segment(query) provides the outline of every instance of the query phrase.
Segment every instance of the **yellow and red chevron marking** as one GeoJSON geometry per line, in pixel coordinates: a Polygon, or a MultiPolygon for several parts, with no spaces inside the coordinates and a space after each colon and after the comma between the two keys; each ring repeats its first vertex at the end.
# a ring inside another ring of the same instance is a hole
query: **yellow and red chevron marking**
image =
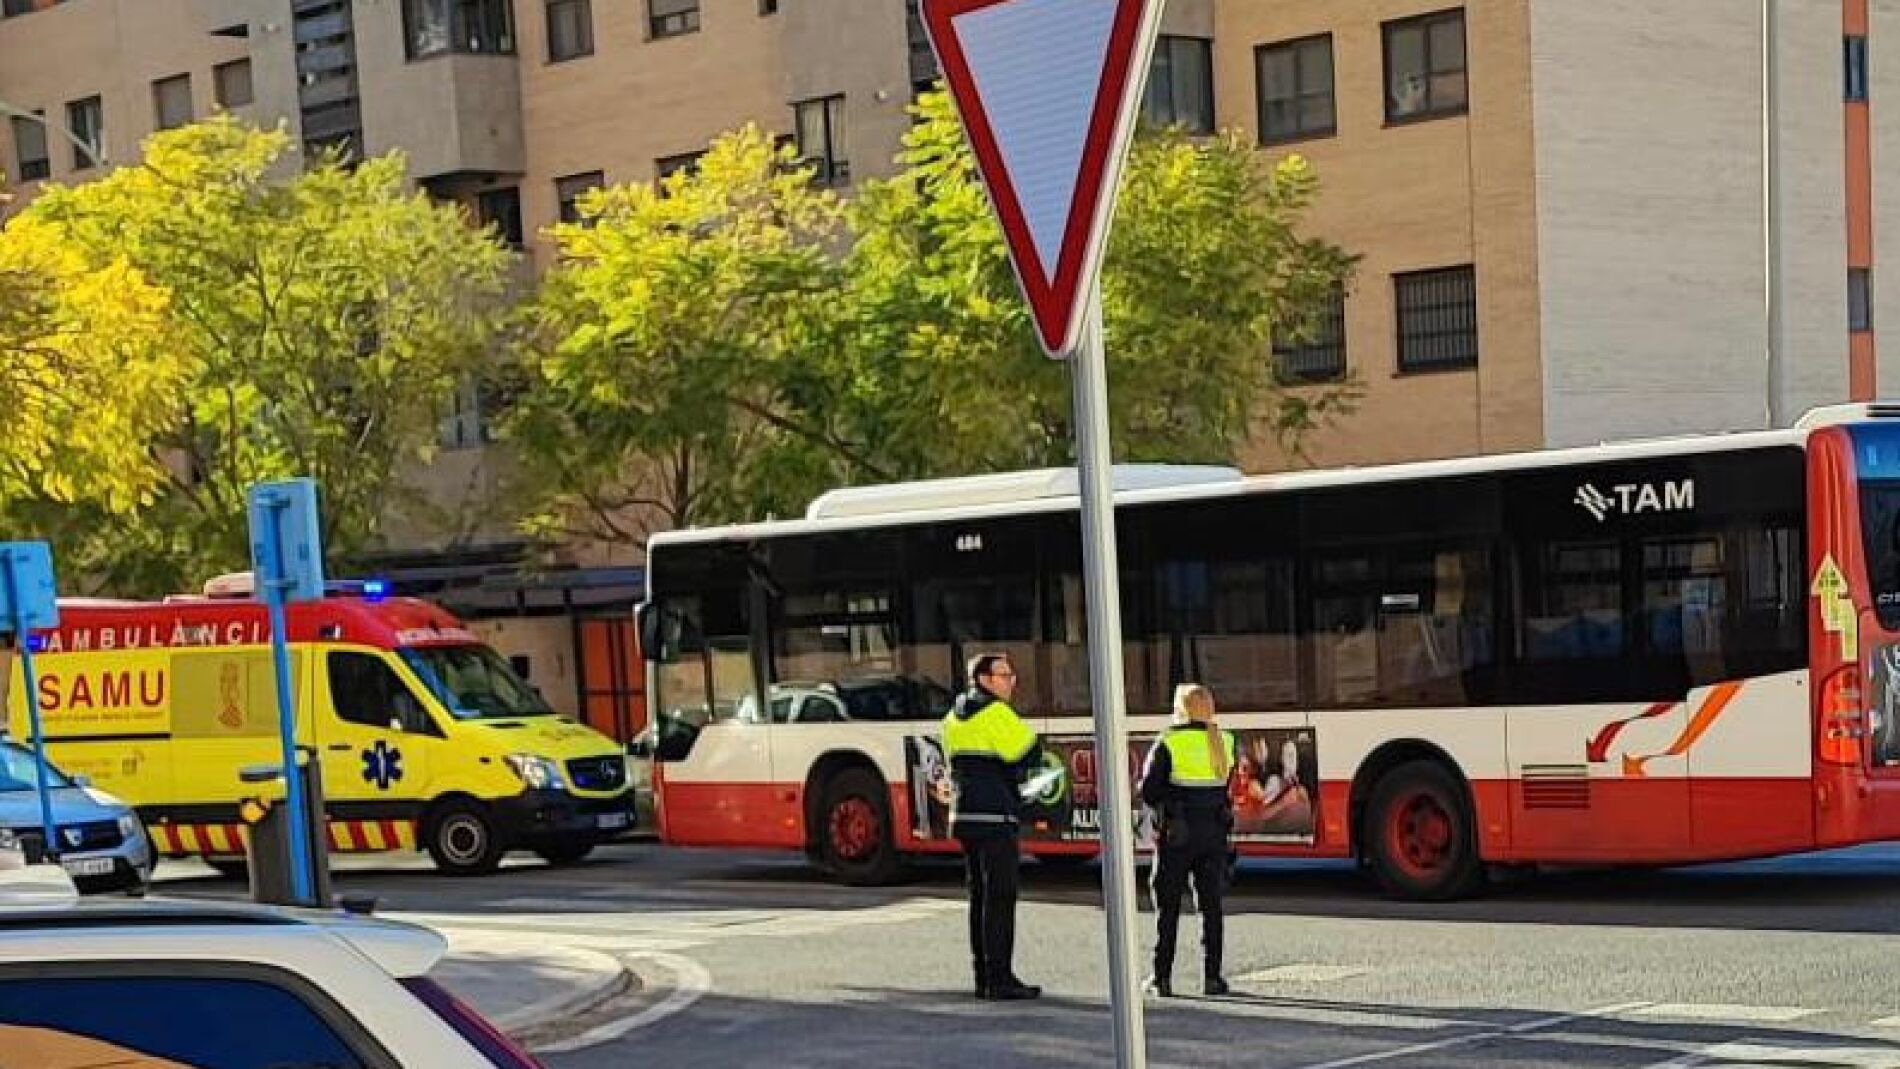
{"type": "MultiPolygon", "coordinates": [[[[240,824],[152,824],[149,830],[159,853],[170,855],[241,856],[248,851],[244,826],[240,824]]],[[[416,827],[413,821],[329,821],[328,830],[329,850],[340,853],[375,852],[389,850],[412,850],[416,848],[416,827]]]]}

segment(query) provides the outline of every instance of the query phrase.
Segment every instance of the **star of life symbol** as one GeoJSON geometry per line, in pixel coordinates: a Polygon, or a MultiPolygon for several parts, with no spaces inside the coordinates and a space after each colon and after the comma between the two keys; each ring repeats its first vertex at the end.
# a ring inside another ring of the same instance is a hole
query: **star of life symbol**
{"type": "Polygon", "coordinates": [[[403,778],[402,757],[400,750],[389,745],[386,740],[378,740],[373,747],[364,750],[361,754],[364,766],[363,777],[366,782],[375,784],[380,790],[389,790],[392,784],[398,782],[403,778]]]}

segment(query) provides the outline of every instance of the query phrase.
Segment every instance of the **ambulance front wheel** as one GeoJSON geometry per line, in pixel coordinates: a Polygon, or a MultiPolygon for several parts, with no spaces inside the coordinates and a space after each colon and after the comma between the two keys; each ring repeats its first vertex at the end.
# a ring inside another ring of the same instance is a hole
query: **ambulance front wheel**
{"type": "Polygon", "coordinates": [[[445,874],[459,876],[489,874],[497,868],[506,850],[497,833],[492,815],[486,807],[477,802],[459,799],[441,803],[426,824],[426,847],[436,867],[445,874]]]}

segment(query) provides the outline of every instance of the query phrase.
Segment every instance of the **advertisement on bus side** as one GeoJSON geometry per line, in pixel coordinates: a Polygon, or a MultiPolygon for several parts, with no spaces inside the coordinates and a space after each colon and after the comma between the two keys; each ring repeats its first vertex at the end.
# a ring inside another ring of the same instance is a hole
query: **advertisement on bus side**
{"type": "MultiPolygon", "coordinates": [[[[1234,839],[1239,842],[1312,844],[1318,823],[1317,754],[1315,733],[1309,728],[1267,728],[1235,730],[1238,755],[1230,790],[1235,812],[1234,839]]],[[[1055,736],[1043,740],[1043,769],[1029,777],[1043,788],[1026,800],[1022,816],[1023,836],[1028,841],[1088,841],[1100,836],[1099,782],[1092,740],[1089,736],[1055,736]]],[[[948,839],[953,786],[939,739],[931,736],[906,737],[906,756],[914,836],[927,840],[948,839]]],[[[1138,787],[1143,763],[1155,736],[1133,735],[1129,745],[1130,779],[1138,787]]],[[[1136,811],[1130,818],[1138,821],[1144,846],[1149,845],[1147,824],[1136,811]]]]}

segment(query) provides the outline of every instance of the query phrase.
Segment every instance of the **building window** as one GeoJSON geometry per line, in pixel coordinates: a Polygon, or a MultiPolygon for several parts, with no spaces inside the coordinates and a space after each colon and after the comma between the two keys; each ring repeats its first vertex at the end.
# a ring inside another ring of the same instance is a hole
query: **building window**
{"type": "Polygon", "coordinates": [[[1403,373],[1469,368],[1478,365],[1479,349],[1475,271],[1470,265],[1394,275],[1399,351],[1399,370],[1403,373]]]}
{"type": "Polygon", "coordinates": [[[1277,376],[1284,382],[1299,383],[1335,381],[1346,374],[1345,296],[1343,287],[1335,287],[1330,299],[1304,322],[1297,322],[1276,328],[1273,349],[1277,376]]]}
{"type": "Polygon", "coordinates": [[[1868,100],[1868,56],[1867,37],[1858,35],[1844,37],[1845,99],[1850,102],[1864,102],[1868,100]]]}
{"type": "Polygon", "coordinates": [[[779,9],[778,0],[759,0],[759,13],[761,17],[769,16],[777,14],[779,9]]]}
{"type": "Polygon", "coordinates": [[[254,101],[251,61],[245,58],[218,65],[213,69],[215,99],[222,108],[233,109],[250,105],[254,101]]]}
{"type": "Polygon", "coordinates": [[[655,161],[656,178],[662,181],[676,174],[684,173],[690,177],[698,174],[705,150],[660,158],[655,161]]]}
{"type": "Polygon", "coordinates": [[[16,117],[11,118],[11,129],[17,157],[17,174],[21,182],[48,179],[52,173],[47,134],[43,119],[16,117]]]}
{"type": "Polygon", "coordinates": [[[1158,126],[1178,126],[1190,134],[1205,135],[1214,132],[1212,42],[1206,39],[1164,35],[1157,41],[1148,79],[1143,112],[1144,118],[1158,126]]]}
{"type": "Polygon", "coordinates": [[[594,6],[591,0],[548,0],[548,63],[594,55],[594,6]]]}
{"type": "Polygon", "coordinates": [[[655,39],[679,36],[695,32],[700,29],[700,0],[648,0],[650,35],[655,39]]]}
{"type": "Polygon", "coordinates": [[[560,221],[564,223],[576,223],[581,221],[579,202],[582,196],[589,191],[604,186],[604,172],[593,171],[557,178],[555,182],[560,221]]]}
{"type": "Polygon", "coordinates": [[[910,75],[913,99],[932,88],[940,77],[940,72],[919,7],[919,0],[906,0],[907,41],[908,45],[910,75]]]}
{"type": "Polygon", "coordinates": [[[478,223],[485,227],[492,227],[502,241],[512,248],[520,249],[524,244],[524,233],[519,190],[513,187],[480,192],[476,204],[476,214],[478,223]]]}
{"type": "Polygon", "coordinates": [[[35,10],[35,0],[0,0],[0,17],[13,17],[28,14],[35,10]]]}
{"type": "Polygon", "coordinates": [[[104,121],[102,97],[94,96],[66,104],[68,130],[77,141],[73,147],[73,165],[75,170],[84,170],[98,165],[103,145],[104,121]]]}
{"type": "Polygon", "coordinates": [[[1387,121],[1397,122],[1460,114],[1468,110],[1467,66],[1464,11],[1457,9],[1383,24],[1387,121]]]}
{"type": "Polygon", "coordinates": [[[403,0],[404,27],[409,59],[416,59],[447,53],[478,54],[511,54],[515,51],[510,0],[403,0]]]}
{"type": "Polygon", "coordinates": [[[191,123],[193,116],[193,106],[190,77],[187,73],[152,82],[152,88],[157,130],[168,130],[191,123]]]}
{"type": "Polygon", "coordinates": [[[1871,269],[1866,268],[1849,268],[1848,273],[1848,310],[1850,332],[1865,332],[1874,330],[1872,318],[1871,269]]]}
{"type": "Polygon", "coordinates": [[[815,181],[831,187],[850,183],[851,172],[845,132],[845,98],[842,94],[795,103],[794,107],[797,150],[802,164],[813,168],[815,181]]]}
{"type": "Polygon", "coordinates": [[[1337,132],[1332,41],[1330,34],[1265,46],[1256,49],[1259,116],[1259,138],[1263,145],[1329,135],[1337,132]]]}

